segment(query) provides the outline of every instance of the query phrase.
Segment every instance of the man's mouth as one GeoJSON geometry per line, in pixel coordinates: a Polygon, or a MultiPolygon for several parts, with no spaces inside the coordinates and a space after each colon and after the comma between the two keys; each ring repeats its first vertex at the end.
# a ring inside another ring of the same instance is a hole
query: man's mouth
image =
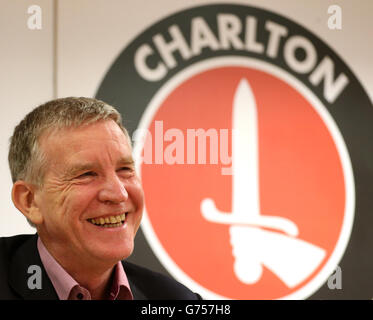
{"type": "Polygon", "coordinates": [[[87,221],[97,226],[109,228],[113,228],[122,226],[124,224],[126,216],[127,213],[122,213],[124,214],[110,216],[100,217],[95,218],[87,219],[87,221]]]}

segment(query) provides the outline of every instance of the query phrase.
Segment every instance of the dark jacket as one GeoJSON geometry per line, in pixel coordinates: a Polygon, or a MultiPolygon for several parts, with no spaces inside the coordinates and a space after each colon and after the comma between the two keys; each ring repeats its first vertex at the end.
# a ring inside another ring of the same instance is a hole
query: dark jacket
{"type": "MultiPolygon", "coordinates": [[[[37,234],[33,235],[21,235],[0,238],[0,299],[13,300],[25,299],[26,300],[57,300],[58,296],[44,268],[39,255],[37,247],[37,234]],[[29,289],[28,281],[32,274],[28,272],[30,265],[35,265],[40,266],[42,276],[41,289],[29,289]]],[[[191,300],[200,299],[199,295],[192,292],[187,288],[178,282],[169,277],[125,261],[122,261],[123,266],[129,282],[134,299],[152,299],[191,300]]]]}

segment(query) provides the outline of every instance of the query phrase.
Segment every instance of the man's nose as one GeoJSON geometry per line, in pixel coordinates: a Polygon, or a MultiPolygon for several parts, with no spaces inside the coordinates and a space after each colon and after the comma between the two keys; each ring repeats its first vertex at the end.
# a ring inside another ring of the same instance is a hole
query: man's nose
{"type": "Polygon", "coordinates": [[[117,204],[123,202],[125,202],[128,198],[128,194],[123,182],[115,175],[112,176],[108,177],[107,177],[104,182],[102,188],[99,193],[99,200],[103,202],[105,202],[117,204]]]}

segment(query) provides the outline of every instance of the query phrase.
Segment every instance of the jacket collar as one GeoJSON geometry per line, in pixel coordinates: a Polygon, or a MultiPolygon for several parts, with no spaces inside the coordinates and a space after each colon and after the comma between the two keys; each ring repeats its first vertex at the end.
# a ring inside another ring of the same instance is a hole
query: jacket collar
{"type": "Polygon", "coordinates": [[[132,272],[132,268],[130,264],[124,260],[121,261],[127,277],[129,283],[132,294],[134,300],[148,300],[148,299],[143,292],[136,284],[137,280],[136,273],[132,272]]]}

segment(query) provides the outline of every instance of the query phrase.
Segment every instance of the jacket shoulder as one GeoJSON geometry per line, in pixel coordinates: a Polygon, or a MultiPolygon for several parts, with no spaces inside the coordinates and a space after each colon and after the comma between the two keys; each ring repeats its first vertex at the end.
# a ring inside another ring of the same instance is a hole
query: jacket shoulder
{"type": "Polygon", "coordinates": [[[145,295],[146,299],[157,300],[193,300],[202,299],[199,295],[191,291],[187,287],[170,277],[160,273],[126,261],[122,261],[123,266],[130,283],[130,285],[135,286],[145,295]]]}
{"type": "Polygon", "coordinates": [[[0,237],[0,252],[3,253],[8,253],[8,254],[12,252],[12,250],[16,250],[18,248],[28,240],[36,235],[28,234],[20,234],[22,235],[18,235],[6,237],[0,237]]]}
{"type": "Polygon", "coordinates": [[[13,253],[28,240],[32,238],[35,235],[24,234],[20,235],[19,235],[7,237],[0,237],[0,268],[1,274],[9,264],[11,258],[13,253]]]}
{"type": "Polygon", "coordinates": [[[0,237],[0,299],[12,299],[16,298],[13,291],[9,286],[8,282],[10,273],[10,267],[11,261],[15,252],[26,242],[34,236],[32,235],[21,234],[23,235],[19,235],[7,237],[0,237]]]}

